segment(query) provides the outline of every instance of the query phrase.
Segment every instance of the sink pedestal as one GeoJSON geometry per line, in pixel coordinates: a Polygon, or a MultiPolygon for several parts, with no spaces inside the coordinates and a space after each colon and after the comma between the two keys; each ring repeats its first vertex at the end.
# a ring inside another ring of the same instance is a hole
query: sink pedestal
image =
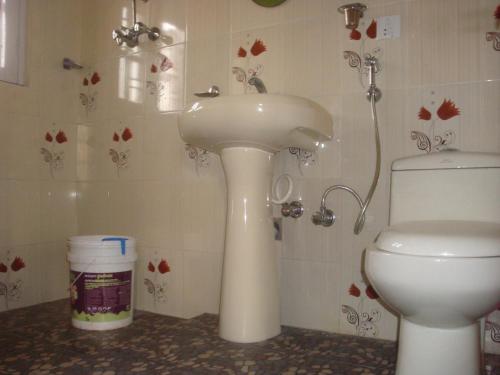
{"type": "Polygon", "coordinates": [[[221,156],[226,178],[227,190],[227,207],[226,230],[221,297],[219,335],[224,339],[235,342],[246,343],[261,341],[280,334],[280,322],[277,259],[277,255],[274,244],[274,234],[270,196],[272,173],[272,160],[273,154],[259,149],[247,147],[232,147],[221,150],[221,156]]]}

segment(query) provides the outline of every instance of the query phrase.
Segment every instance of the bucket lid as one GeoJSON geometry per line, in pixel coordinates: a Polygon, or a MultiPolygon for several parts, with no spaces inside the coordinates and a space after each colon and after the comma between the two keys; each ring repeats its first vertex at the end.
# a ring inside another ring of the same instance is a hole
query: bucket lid
{"type": "Polygon", "coordinates": [[[87,255],[96,256],[102,256],[135,255],[135,240],[133,237],[112,235],[90,235],[88,236],[74,236],[69,238],[70,252],[74,254],[83,256],[87,255]]]}
{"type": "Polygon", "coordinates": [[[389,227],[381,232],[376,241],[376,247],[387,252],[409,255],[443,257],[493,257],[500,256],[500,224],[487,222],[442,220],[444,221],[417,221],[400,223],[389,227]]]}

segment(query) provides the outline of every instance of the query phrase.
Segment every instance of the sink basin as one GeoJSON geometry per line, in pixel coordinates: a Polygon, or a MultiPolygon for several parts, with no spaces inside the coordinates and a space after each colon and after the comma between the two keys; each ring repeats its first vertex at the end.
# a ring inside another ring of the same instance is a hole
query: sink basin
{"type": "Polygon", "coordinates": [[[225,174],[227,189],[227,209],[225,241],[219,322],[219,336],[229,341],[245,343],[261,341],[280,334],[279,287],[271,201],[272,161],[275,152],[288,147],[298,147],[312,152],[322,142],[332,138],[332,121],[330,115],[319,105],[305,98],[284,95],[256,94],[210,98],[194,103],[179,116],[179,131],[185,142],[220,154],[225,174]]]}
{"type": "Polygon", "coordinates": [[[225,96],[206,99],[196,102],[179,117],[179,128],[182,138],[188,143],[215,152],[227,147],[244,146],[275,152],[288,147],[297,147],[309,151],[314,151],[318,143],[330,140],[332,136],[332,121],[330,115],[320,106],[316,103],[307,99],[290,95],[253,94],[249,95],[225,96]]]}

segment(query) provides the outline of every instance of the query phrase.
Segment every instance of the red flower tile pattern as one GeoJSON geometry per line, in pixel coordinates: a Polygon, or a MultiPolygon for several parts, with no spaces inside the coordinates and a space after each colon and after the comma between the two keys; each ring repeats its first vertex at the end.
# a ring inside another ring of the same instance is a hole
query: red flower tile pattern
{"type": "Polygon", "coordinates": [[[91,77],[90,82],[94,85],[96,85],[101,80],[100,75],[96,72],[95,71],[91,77]]]}
{"type": "Polygon", "coordinates": [[[360,297],[361,293],[358,287],[353,283],[350,287],[348,292],[349,292],[350,295],[356,297],[360,297]]]}
{"type": "Polygon", "coordinates": [[[426,121],[430,120],[432,116],[430,111],[429,111],[424,107],[422,106],[418,114],[418,118],[421,120],[425,120],[426,121]]]}
{"type": "Polygon", "coordinates": [[[151,65],[150,69],[151,73],[156,73],[158,72],[158,68],[155,64],[151,64],[151,65]]]}
{"type": "Polygon", "coordinates": [[[50,143],[54,140],[53,139],[52,135],[48,132],[46,132],[45,139],[45,140],[50,143]]]}
{"type": "Polygon", "coordinates": [[[162,274],[166,274],[164,273],[170,272],[170,267],[166,260],[162,259],[158,266],[158,271],[162,274]]]}
{"type": "Polygon", "coordinates": [[[369,26],[366,31],[367,36],[372,39],[375,39],[377,35],[377,22],[374,20],[373,19],[371,23],[369,26]]]}
{"type": "Polygon", "coordinates": [[[253,56],[257,56],[266,51],[267,49],[262,40],[258,39],[257,38],[251,48],[250,52],[251,52],[253,56]]]}
{"type": "Polygon", "coordinates": [[[87,86],[89,85],[89,81],[87,77],[86,76],[83,80],[83,86],[87,86]]]}
{"type": "Polygon", "coordinates": [[[437,113],[438,117],[443,120],[447,120],[451,118],[460,114],[460,111],[458,107],[456,107],[455,103],[450,100],[444,99],[444,100],[440,107],[438,108],[437,113]]]}
{"type": "Polygon", "coordinates": [[[14,261],[11,264],[11,269],[15,272],[16,272],[26,267],[26,266],[22,258],[20,257],[15,257],[14,261]]]}
{"type": "Polygon", "coordinates": [[[67,142],[68,140],[65,134],[62,130],[59,130],[57,134],[56,135],[56,142],[60,144],[67,142]]]}
{"type": "Polygon", "coordinates": [[[360,40],[362,35],[357,29],[353,29],[350,33],[350,39],[355,40],[360,40]]]}
{"type": "Polygon", "coordinates": [[[0,263],[0,273],[6,273],[8,271],[8,267],[3,263],[0,263]]]}
{"type": "Polygon", "coordinates": [[[133,138],[133,135],[130,129],[128,127],[124,129],[121,136],[122,136],[123,141],[127,142],[129,140],[133,138]]]}
{"type": "Polygon", "coordinates": [[[113,137],[114,138],[112,138],[114,142],[119,142],[120,138],[120,136],[115,132],[114,131],[113,137]]]}
{"type": "Polygon", "coordinates": [[[164,72],[174,67],[173,62],[166,56],[162,55],[162,60],[160,66],[160,70],[164,72]]]}
{"type": "Polygon", "coordinates": [[[379,296],[372,286],[370,285],[366,288],[365,292],[368,298],[371,299],[375,299],[379,298],[379,296]]]}
{"type": "Polygon", "coordinates": [[[239,56],[237,57],[243,58],[247,56],[247,52],[244,48],[240,47],[239,47],[237,55],[239,56]]]}
{"type": "Polygon", "coordinates": [[[148,271],[153,272],[155,272],[155,267],[152,262],[149,262],[147,269],[148,267],[148,271]]]}
{"type": "Polygon", "coordinates": [[[498,5],[494,13],[494,16],[496,20],[500,20],[500,5],[498,5]]]}

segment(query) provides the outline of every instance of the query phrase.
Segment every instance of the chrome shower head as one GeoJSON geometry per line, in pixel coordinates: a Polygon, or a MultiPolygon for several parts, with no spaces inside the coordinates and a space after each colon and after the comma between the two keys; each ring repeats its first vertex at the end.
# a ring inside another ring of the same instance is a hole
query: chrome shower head
{"type": "Polygon", "coordinates": [[[354,3],[348,4],[342,6],[338,8],[338,11],[344,15],[346,28],[351,29],[355,29],[358,27],[360,18],[362,18],[364,11],[368,8],[364,4],[358,3],[354,3]]]}
{"type": "Polygon", "coordinates": [[[62,63],[63,69],[68,70],[77,69],[81,69],[84,67],[76,63],[72,60],[66,57],[64,58],[62,63]]]}

